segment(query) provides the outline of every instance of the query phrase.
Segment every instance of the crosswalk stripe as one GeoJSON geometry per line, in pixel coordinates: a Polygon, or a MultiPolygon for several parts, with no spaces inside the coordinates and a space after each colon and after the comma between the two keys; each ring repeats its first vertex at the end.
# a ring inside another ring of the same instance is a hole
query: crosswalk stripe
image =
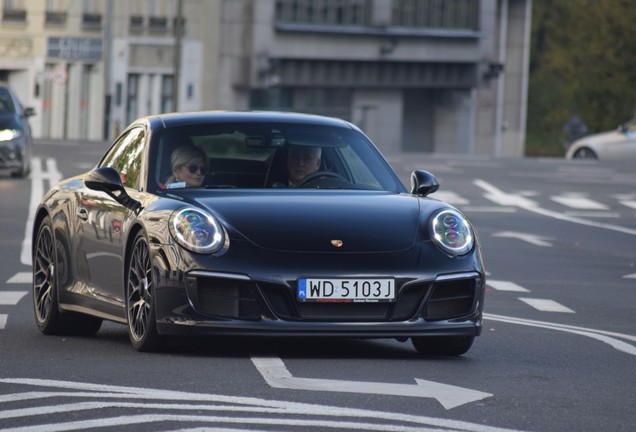
{"type": "Polygon", "coordinates": [[[528,292],[530,291],[518,285],[513,282],[506,281],[492,280],[488,280],[487,285],[494,289],[498,291],[523,292],[528,292]]]}
{"type": "Polygon", "coordinates": [[[594,210],[608,210],[608,206],[585,197],[577,195],[560,195],[558,196],[551,196],[550,198],[551,200],[568,207],[577,209],[594,210]]]}
{"type": "Polygon", "coordinates": [[[27,291],[0,291],[0,305],[16,305],[27,293],[27,291]]]}
{"type": "Polygon", "coordinates": [[[623,278],[632,279],[636,279],[636,273],[632,273],[634,274],[630,274],[623,276],[623,278]]]}
{"type": "Polygon", "coordinates": [[[555,301],[547,299],[525,298],[520,298],[518,299],[540,311],[547,312],[557,312],[574,313],[573,310],[562,305],[555,301]]]}
{"type": "Polygon", "coordinates": [[[5,314],[0,314],[0,330],[4,329],[6,325],[7,317],[7,315],[5,314]]]}
{"type": "Polygon", "coordinates": [[[636,200],[623,200],[619,201],[622,205],[635,209],[636,209],[636,200]]]}
{"type": "Polygon", "coordinates": [[[30,272],[19,272],[7,280],[7,283],[17,284],[26,283],[31,283],[32,281],[32,273],[30,272]]]}

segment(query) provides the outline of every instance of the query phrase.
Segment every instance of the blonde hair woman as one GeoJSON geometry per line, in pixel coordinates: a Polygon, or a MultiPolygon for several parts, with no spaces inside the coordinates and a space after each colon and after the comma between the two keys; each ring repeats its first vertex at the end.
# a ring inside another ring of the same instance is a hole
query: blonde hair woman
{"type": "Polygon", "coordinates": [[[208,159],[206,154],[201,148],[194,146],[183,146],[178,148],[172,153],[171,158],[172,175],[167,181],[168,188],[187,187],[198,187],[202,185],[208,168],[208,159]]]}

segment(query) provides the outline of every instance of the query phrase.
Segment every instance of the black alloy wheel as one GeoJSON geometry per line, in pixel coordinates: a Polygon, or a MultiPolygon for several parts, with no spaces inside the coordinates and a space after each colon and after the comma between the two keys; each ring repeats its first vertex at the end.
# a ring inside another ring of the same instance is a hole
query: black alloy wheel
{"type": "Polygon", "coordinates": [[[157,333],[154,305],[154,285],[152,277],[152,267],[150,250],[143,230],[136,236],[127,266],[127,274],[125,286],[127,323],[129,336],[133,347],[140,351],[155,351],[162,347],[164,339],[157,333]]]}

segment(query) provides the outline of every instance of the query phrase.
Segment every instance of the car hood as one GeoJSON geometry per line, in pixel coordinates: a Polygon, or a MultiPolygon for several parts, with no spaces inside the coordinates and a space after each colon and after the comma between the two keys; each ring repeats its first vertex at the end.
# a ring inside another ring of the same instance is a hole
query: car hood
{"type": "Polygon", "coordinates": [[[16,118],[14,114],[0,113],[0,130],[7,129],[15,129],[22,130],[22,128],[16,118]]]}
{"type": "Polygon", "coordinates": [[[626,138],[625,134],[615,130],[611,131],[603,132],[586,136],[576,141],[578,142],[583,142],[594,145],[606,143],[617,142],[624,141],[626,138]]]}
{"type": "Polygon", "coordinates": [[[281,251],[312,252],[384,252],[406,250],[412,246],[421,227],[420,218],[422,205],[429,202],[410,195],[381,192],[319,191],[270,191],[255,193],[233,193],[222,197],[198,198],[198,203],[220,218],[229,229],[236,231],[259,247],[281,251]]]}

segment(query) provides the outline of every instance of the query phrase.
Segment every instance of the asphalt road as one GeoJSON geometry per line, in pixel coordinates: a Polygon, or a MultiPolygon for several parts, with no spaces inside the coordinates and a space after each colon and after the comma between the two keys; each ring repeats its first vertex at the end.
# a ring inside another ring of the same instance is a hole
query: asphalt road
{"type": "Polygon", "coordinates": [[[324,339],[316,340],[210,338],[184,341],[165,354],[142,354],[131,349],[124,326],[106,323],[95,338],[41,336],[33,321],[30,269],[22,252],[28,238],[30,197],[44,192],[59,172],[65,177],[89,170],[105,150],[105,144],[40,142],[36,145],[33,180],[16,180],[0,173],[0,430],[22,431],[85,430],[268,430],[276,431],[341,430],[564,431],[633,431],[636,427],[636,322],[636,171],[633,163],[596,163],[547,159],[496,159],[397,154],[388,158],[406,183],[413,168],[428,169],[438,177],[442,188],[433,197],[449,201],[468,214],[479,234],[488,275],[484,331],[467,354],[459,358],[420,358],[408,342],[324,339]]]}

